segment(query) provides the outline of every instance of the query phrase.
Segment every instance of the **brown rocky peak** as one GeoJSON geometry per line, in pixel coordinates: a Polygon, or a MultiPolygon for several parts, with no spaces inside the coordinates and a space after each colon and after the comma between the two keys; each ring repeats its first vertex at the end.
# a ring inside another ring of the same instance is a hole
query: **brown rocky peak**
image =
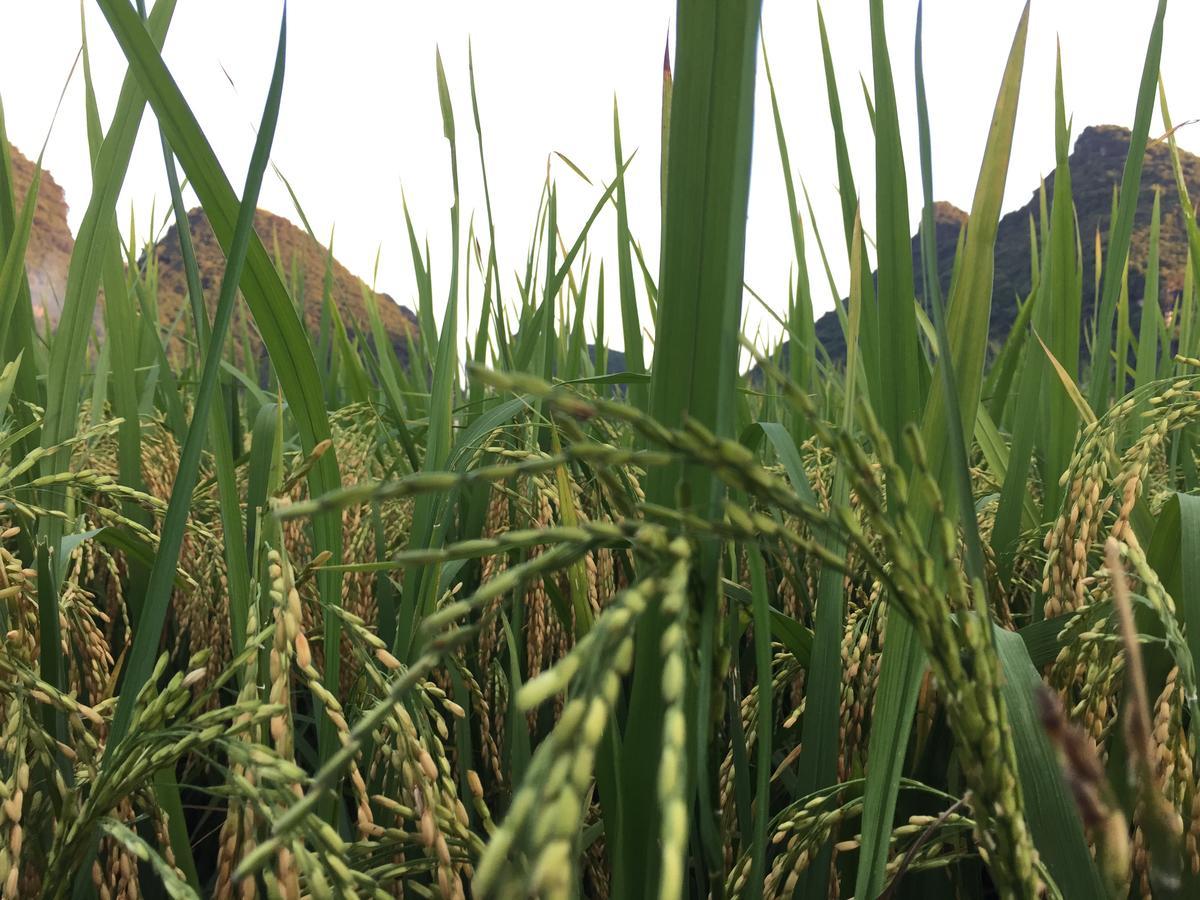
{"type": "Polygon", "coordinates": [[[950,226],[959,230],[968,220],[968,214],[951,203],[944,201],[936,201],[933,205],[933,214],[935,226],[950,226]]]}
{"type": "MultiPolygon", "coordinates": [[[[1183,288],[1187,259],[1186,225],[1167,142],[1151,140],[1146,150],[1130,245],[1128,275],[1131,321],[1137,329],[1144,291],[1154,193],[1160,195],[1161,225],[1159,252],[1159,301],[1168,312],[1183,288]]],[[[1121,182],[1131,137],[1130,129],[1114,125],[1096,125],[1085,128],[1076,139],[1070,158],[1072,197],[1079,227],[1081,254],[1082,313],[1086,323],[1094,313],[1095,235],[1107,246],[1114,190],[1121,182]]],[[[1005,340],[1016,318],[1018,303],[1031,292],[1030,221],[1040,228],[1040,186],[1034,184],[1028,203],[1002,217],[997,232],[989,337],[994,348],[1005,340]]],[[[968,215],[950,204],[938,202],[934,210],[939,273],[944,297],[948,292],[958,234],[968,215]]],[[[829,311],[816,322],[816,335],[833,358],[844,355],[844,339],[836,315],[829,311]]],[[[1200,158],[1180,149],[1181,170],[1192,199],[1200,198],[1200,158]]],[[[912,240],[916,292],[923,294],[919,235],[912,240]]],[[[1048,200],[1052,202],[1055,176],[1052,170],[1044,181],[1048,200]]]]}
{"type": "MultiPolygon", "coordinates": [[[[68,224],[64,191],[49,173],[43,170],[26,257],[26,267],[33,308],[40,321],[55,326],[60,318],[74,240],[68,224]]],[[[328,250],[289,220],[260,209],[256,214],[255,229],[266,248],[282,268],[290,290],[303,302],[303,320],[312,334],[319,334],[328,250]]],[[[158,271],[157,303],[163,323],[169,327],[186,304],[186,284],[175,226],[154,249],[158,271]]],[[[201,209],[194,209],[187,215],[206,300],[214,310],[226,259],[201,209]]],[[[370,321],[362,293],[370,289],[335,259],[333,263],[333,296],[350,335],[370,339],[370,321]]],[[[409,335],[416,335],[416,317],[386,294],[375,293],[381,319],[394,348],[405,359],[409,335]]],[[[19,213],[33,177],[36,165],[13,147],[11,156],[15,204],[19,213]]],[[[102,317],[98,306],[96,328],[102,327],[102,317]]],[[[172,350],[180,349],[177,338],[172,350]]]]}
{"type": "MultiPolygon", "coordinates": [[[[63,190],[48,171],[42,171],[31,234],[26,252],[26,268],[34,313],[43,322],[47,317],[52,325],[56,324],[60,316],[65,293],[68,269],[74,242],[67,220],[68,209],[63,190]]],[[[15,207],[19,216],[35,171],[35,165],[13,146],[11,156],[15,207]]]]}
{"type": "MultiPolygon", "coordinates": [[[[320,328],[328,250],[306,232],[281,216],[259,209],[255,217],[255,229],[267,251],[276,261],[293,296],[302,306],[304,324],[314,336],[320,333],[320,328]]],[[[173,225],[154,249],[158,272],[158,302],[162,322],[172,323],[187,301],[186,278],[180,253],[177,228],[173,225]]],[[[189,228],[209,312],[215,309],[225,264],[224,254],[202,210],[198,208],[188,212],[189,228]]],[[[350,336],[360,335],[365,341],[370,335],[370,321],[363,293],[371,290],[334,258],[332,294],[350,336]]],[[[393,346],[403,359],[407,351],[407,336],[416,333],[416,318],[410,311],[400,306],[387,294],[375,293],[381,319],[393,346]]]]}

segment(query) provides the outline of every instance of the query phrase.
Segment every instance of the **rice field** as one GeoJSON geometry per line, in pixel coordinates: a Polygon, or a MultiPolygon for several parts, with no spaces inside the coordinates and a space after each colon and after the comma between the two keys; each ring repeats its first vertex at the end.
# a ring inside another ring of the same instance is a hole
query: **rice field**
{"type": "MultiPolygon", "coordinates": [[[[95,184],[72,254],[61,320],[52,334],[35,323],[23,263],[39,181],[17,197],[7,165],[0,177],[0,898],[364,897],[1188,897],[1200,892],[1196,655],[1200,654],[1200,234],[1183,175],[1177,177],[1190,251],[1185,288],[1165,311],[1148,275],[1146,316],[1132,329],[1125,273],[1147,142],[1166,142],[1180,171],[1160,69],[1166,0],[1137,11],[1153,21],[1124,170],[1095,271],[1084,271],[1068,161],[1072,125],[1059,69],[1053,191],[1032,234],[1034,285],[1004,346],[987,342],[994,250],[1020,92],[1051,89],[1022,83],[1029,10],[1017,21],[1001,82],[980,87],[995,110],[948,293],[940,291],[918,18],[916,85],[894,84],[882,0],[870,0],[875,193],[858,193],[841,122],[845,96],[827,79],[843,220],[811,222],[779,119],[789,86],[769,84],[796,252],[791,294],[771,299],[789,349],[740,338],[753,94],[761,51],[756,0],[683,2],[663,89],[663,159],[630,161],[615,127],[612,167],[595,185],[594,212],[578,234],[559,230],[556,185],[547,181],[526,260],[497,259],[491,210],[460,209],[457,168],[489,159],[476,96],[452,96],[439,58],[435,75],[455,194],[448,224],[453,256],[438,273],[414,237],[418,330],[398,353],[370,295],[367,321],[346,326],[326,286],[319,334],[305,326],[287,266],[252,228],[286,75],[286,14],[251,164],[243,182],[231,183],[159,54],[176,3],[159,0],[145,16],[124,0],[96,0],[130,67],[111,122],[88,107],[95,184]],[[179,323],[155,318],[156,273],[120,235],[115,207],[141,121],[157,123],[190,298],[179,323]],[[630,229],[623,175],[629,165],[662,165],[662,253],[653,272],[630,229]],[[806,266],[807,241],[851,271],[849,298],[838,300],[847,358],[832,360],[814,338],[813,311],[834,278],[806,266]],[[194,189],[227,259],[216,305],[206,305],[186,223],[182,184],[194,189]],[[917,90],[920,158],[903,158],[897,94],[917,90]],[[588,235],[615,218],[615,260],[594,257],[588,235]],[[610,368],[603,316],[620,320],[625,365],[610,368]],[[919,266],[911,253],[910,214],[924,220],[919,266]],[[923,186],[923,210],[909,209],[909,182],[923,186]],[[466,299],[483,312],[468,333],[466,299]]],[[[1157,218],[1146,267],[1157,274],[1157,218]]]]}

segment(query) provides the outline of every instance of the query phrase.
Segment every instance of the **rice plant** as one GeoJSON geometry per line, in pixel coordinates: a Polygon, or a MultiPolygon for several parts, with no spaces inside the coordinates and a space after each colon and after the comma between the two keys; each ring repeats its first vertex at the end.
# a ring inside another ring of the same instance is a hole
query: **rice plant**
{"type": "Polygon", "coordinates": [[[681,2],[663,90],[664,154],[654,162],[627,157],[615,115],[613,169],[594,178],[594,210],[577,235],[559,229],[556,183],[547,178],[524,265],[498,259],[490,201],[472,218],[458,194],[459,164],[489,159],[471,70],[471,117],[449,89],[440,55],[434,76],[454,188],[448,268],[436,274],[410,217],[418,327],[399,353],[370,294],[367,321],[347,322],[332,299],[330,254],[318,334],[305,324],[303,286],[254,221],[287,72],[286,12],[252,160],[239,189],[223,169],[159,53],[176,4],[96,0],[129,65],[112,121],[100,122],[83,53],[95,185],[74,245],[61,320],[50,334],[36,326],[23,263],[39,181],[18,196],[0,125],[0,897],[591,897],[1194,896],[1200,887],[1200,799],[1195,768],[1200,605],[1200,298],[1200,238],[1159,74],[1166,0],[1156,7],[1123,175],[1093,273],[1086,272],[1071,186],[1071,118],[1060,65],[1055,91],[1055,186],[1031,232],[1032,288],[1003,347],[988,342],[995,250],[1016,117],[1023,85],[1029,9],[1015,23],[967,225],[952,260],[939,260],[919,11],[913,86],[895,82],[880,0],[869,3],[876,195],[860,195],[851,166],[831,45],[818,9],[843,221],[806,223],[782,125],[789,85],[768,83],[796,253],[789,297],[772,302],[788,346],[739,337],[755,85],[763,48],[757,0],[681,2]],[[123,244],[114,209],[142,120],[157,124],[188,291],[177,320],[160,320],[153,248],[123,244]],[[1157,300],[1161,210],[1156,197],[1147,260],[1147,314],[1131,327],[1127,280],[1145,148],[1158,140],[1170,149],[1187,237],[1187,279],[1165,314],[1157,300]],[[806,241],[848,262],[849,298],[835,297],[846,353],[833,357],[816,339],[806,241]],[[661,260],[651,269],[629,224],[625,171],[656,164],[663,175],[661,260]],[[225,256],[224,276],[205,295],[181,191],[187,179],[225,256]],[[898,96],[916,94],[920,158],[904,159],[898,96]],[[617,228],[606,307],[604,269],[588,239],[611,219],[617,228]],[[609,367],[605,310],[619,314],[627,368],[609,367]],[[909,179],[922,186],[919,265],[910,238],[909,179]],[[472,335],[461,312],[472,292],[483,312],[472,335]],[[1150,135],[1156,103],[1168,134],[1150,135]]]}

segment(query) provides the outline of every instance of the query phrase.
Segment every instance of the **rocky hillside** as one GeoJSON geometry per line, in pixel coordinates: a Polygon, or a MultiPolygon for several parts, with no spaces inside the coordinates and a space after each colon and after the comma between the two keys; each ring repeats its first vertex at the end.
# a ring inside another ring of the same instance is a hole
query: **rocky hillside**
{"type": "MultiPolygon", "coordinates": [[[[1129,147],[1130,131],[1119,126],[1103,125],[1086,128],[1078,138],[1070,158],[1072,192],[1079,222],[1083,261],[1083,320],[1088,321],[1092,312],[1095,263],[1095,237],[1097,230],[1106,245],[1114,186],[1119,184],[1129,147]]],[[[1147,150],[1129,260],[1129,285],[1132,321],[1138,321],[1143,293],[1154,191],[1161,191],[1160,288],[1164,308],[1170,305],[1182,289],[1187,256],[1185,224],[1173,174],[1169,151],[1165,143],[1153,143],[1147,150]]],[[[1017,312],[1016,297],[1024,298],[1031,290],[1030,218],[1040,223],[1038,191],[1035,187],[1027,204],[1003,217],[999,225],[989,338],[997,345],[1007,336],[1017,312]]],[[[944,295],[948,290],[958,232],[968,215],[948,204],[938,203],[936,213],[940,273],[944,295]]],[[[834,359],[844,356],[844,340],[837,317],[831,310],[816,322],[816,335],[834,359]]],[[[1192,199],[1200,198],[1200,158],[1180,150],[1182,166],[1192,199]]],[[[921,289],[919,238],[914,236],[912,246],[918,293],[921,289]]],[[[1053,198],[1054,178],[1052,172],[1046,182],[1048,197],[1053,198]]]]}
{"type": "MultiPolygon", "coordinates": [[[[48,172],[43,172],[25,264],[35,313],[55,326],[60,316],[74,240],[67,222],[67,207],[63,190],[48,172]]],[[[255,227],[266,248],[282,263],[291,289],[303,288],[304,320],[313,335],[319,335],[327,250],[305,232],[281,216],[258,210],[255,227]]],[[[154,250],[158,266],[158,303],[163,323],[171,324],[186,302],[186,286],[176,228],[172,226],[154,250]]],[[[207,302],[214,310],[225,263],[223,254],[203,213],[197,208],[189,213],[189,224],[207,302]]],[[[351,336],[358,334],[369,340],[370,324],[363,297],[364,283],[334,260],[333,294],[351,336]]],[[[376,294],[381,317],[393,345],[403,360],[407,354],[407,335],[416,333],[416,317],[386,294],[376,294]]],[[[13,147],[11,156],[14,186],[19,207],[30,185],[35,165],[13,147]]],[[[102,323],[98,311],[97,328],[102,323]]]]}
{"type": "MultiPolygon", "coordinates": [[[[289,288],[303,299],[303,319],[313,336],[320,334],[323,291],[328,251],[305,231],[284,218],[263,210],[257,210],[254,227],[266,248],[282,266],[289,288]]],[[[187,302],[186,283],[176,226],[172,226],[154,249],[158,271],[158,300],[161,319],[167,323],[172,322],[187,302]]],[[[188,213],[189,227],[209,311],[215,310],[224,268],[224,254],[203,212],[197,208],[188,213]]],[[[334,259],[332,293],[350,335],[369,340],[370,323],[363,295],[366,285],[334,259]]],[[[400,306],[388,294],[376,294],[381,319],[395,349],[405,360],[407,353],[407,335],[416,333],[417,323],[412,311],[400,306]]]]}
{"type": "MultiPolygon", "coordinates": [[[[57,323],[65,294],[68,268],[74,240],[67,221],[68,209],[63,190],[48,172],[42,172],[33,225],[26,254],[26,267],[34,310],[41,319],[48,317],[52,325],[57,323]]],[[[11,157],[13,182],[18,215],[34,174],[35,165],[13,147],[11,157]]]]}

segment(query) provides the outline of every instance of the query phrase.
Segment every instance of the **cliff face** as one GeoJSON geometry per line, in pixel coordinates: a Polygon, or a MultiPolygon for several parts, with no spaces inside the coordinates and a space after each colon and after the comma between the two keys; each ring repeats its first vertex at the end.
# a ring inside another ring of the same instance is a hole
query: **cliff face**
{"type": "MultiPolygon", "coordinates": [[[[1159,253],[1160,301],[1167,309],[1182,291],[1187,260],[1186,227],[1167,144],[1153,142],[1146,151],[1129,257],[1129,288],[1132,319],[1138,322],[1144,291],[1154,193],[1160,194],[1161,224],[1159,253]]],[[[1092,126],[1080,133],[1070,158],[1071,191],[1077,213],[1082,253],[1083,311],[1085,323],[1092,315],[1094,303],[1096,233],[1099,232],[1102,247],[1107,245],[1115,186],[1119,185],[1129,148],[1130,131],[1119,126],[1092,126]]],[[[1041,228],[1037,190],[1025,206],[1003,218],[998,231],[996,273],[990,336],[998,342],[1006,336],[1016,314],[1015,296],[1025,297],[1030,291],[1029,221],[1031,217],[1041,228]]],[[[1200,196],[1200,158],[1180,150],[1181,168],[1193,201],[1200,196]]],[[[1048,199],[1053,199],[1054,177],[1052,172],[1046,182],[1048,199]]]]}
{"type": "MultiPolygon", "coordinates": [[[[41,178],[31,234],[26,252],[26,267],[33,308],[39,320],[39,327],[47,318],[53,326],[58,322],[65,293],[68,269],[74,242],[67,220],[68,209],[63,190],[48,172],[43,171],[41,178]]],[[[11,155],[15,207],[19,217],[36,166],[13,147],[11,155]]]]}
{"type": "MultiPolygon", "coordinates": [[[[282,217],[259,209],[255,217],[255,229],[267,250],[282,267],[287,284],[302,307],[304,323],[313,335],[319,334],[328,250],[304,231],[282,217]]],[[[158,300],[160,319],[169,326],[188,303],[186,281],[176,226],[172,226],[154,249],[158,275],[158,300]]],[[[215,309],[225,265],[224,254],[206,218],[199,208],[188,213],[189,228],[206,301],[211,314],[215,309]]],[[[332,293],[350,336],[361,335],[364,341],[370,339],[370,322],[362,293],[369,290],[363,282],[334,259],[332,293]]],[[[400,306],[387,294],[375,294],[384,328],[403,361],[407,353],[407,336],[416,334],[416,318],[410,311],[400,306]]],[[[255,334],[253,338],[260,353],[262,349],[255,334]]]]}
{"type": "MultiPolygon", "coordinates": [[[[1095,238],[1098,230],[1103,247],[1107,244],[1114,187],[1120,183],[1130,140],[1130,130],[1115,125],[1088,126],[1079,136],[1069,159],[1082,253],[1083,319],[1090,322],[1094,304],[1095,264],[1095,238]]],[[[1146,153],[1129,258],[1129,287],[1132,321],[1138,322],[1143,298],[1154,192],[1160,192],[1161,216],[1160,253],[1160,300],[1167,309],[1182,290],[1187,257],[1186,227],[1166,142],[1150,144],[1146,153]]],[[[1040,204],[1036,187],[1026,205],[1002,217],[998,230],[989,336],[994,345],[1005,340],[1017,314],[1017,298],[1025,299],[1031,289],[1030,219],[1040,228],[1040,204]]],[[[967,220],[966,214],[940,202],[937,208],[937,239],[941,282],[944,297],[948,291],[958,231],[967,220]]],[[[843,358],[845,350],[841,328],[834,311],[824,314],[816,323],[817,336],[833,358],[843,358]]],[[[1192,199],[1200,198],[1200,157],[1180,150],[1182,170],[1192,199]]],[[[918,296],[922,293],[919,236],[914,236],[912,246],[918,296]]],[[[1047,200],[1053,199],[1054,173],[1046,179],[1047,200]]]]}
{"type": "MultiPolygon", "coordinates": [[[[960,232],[968,218],[968,214],[947,202],[937,201],[934,205],[934,227],[938,261],[939,279],[942,286],[943,299],[947,296],[960,232]]],[[[830,311],[819,318],[815,324],[816,337],[833,359],[842,359],[845,355],[845,343],[841,325],[834,311],[830,311]]],[[[916,288],[919,294],[923,292],[923,267],[919,235],[915,235],[912,241],[912,257],[916,288]]]]}

